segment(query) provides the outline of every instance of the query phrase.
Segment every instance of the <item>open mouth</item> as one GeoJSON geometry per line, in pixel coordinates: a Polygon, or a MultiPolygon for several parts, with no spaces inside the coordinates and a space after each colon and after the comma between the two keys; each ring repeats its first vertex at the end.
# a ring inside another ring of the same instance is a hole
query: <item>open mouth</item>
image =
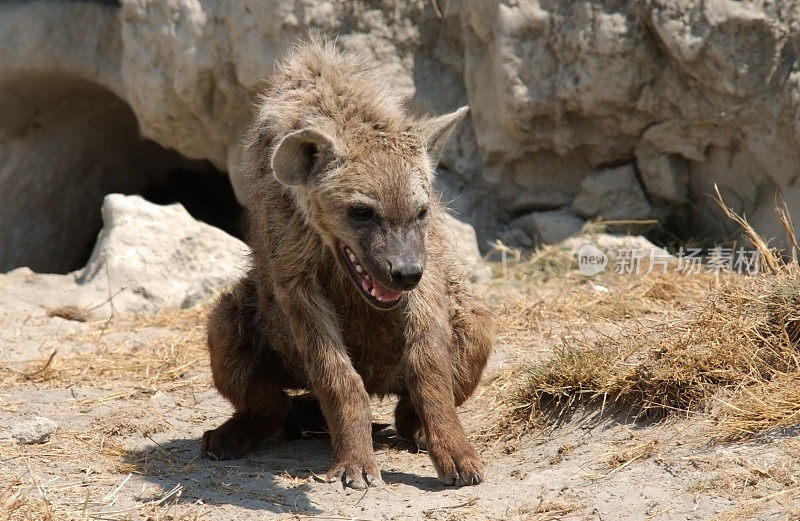
{"type": "Polygon", "coordinates": [[[352,278],[363,294],[368,302],[381,309],[389,309],[395,306],[400,300],[404,292],[389,289],[382,285],[371,276],[367,272],[350,249],[343,243],[339,241],[338,246],[339,252],[352,278]]]}

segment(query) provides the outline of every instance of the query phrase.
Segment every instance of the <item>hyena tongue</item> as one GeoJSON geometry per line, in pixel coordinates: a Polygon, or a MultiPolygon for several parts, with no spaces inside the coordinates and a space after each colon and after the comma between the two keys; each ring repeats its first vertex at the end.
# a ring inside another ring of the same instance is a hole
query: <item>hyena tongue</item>
{"type": "Polygon", "coordinates": [[[398,299],[403,295],[403,291],[397,291],[389,289],[382,285],[376,280],[373,279],[373,288],[371,294],[376,298],[381,301],[386,302],[392,302],[398,299]]]}

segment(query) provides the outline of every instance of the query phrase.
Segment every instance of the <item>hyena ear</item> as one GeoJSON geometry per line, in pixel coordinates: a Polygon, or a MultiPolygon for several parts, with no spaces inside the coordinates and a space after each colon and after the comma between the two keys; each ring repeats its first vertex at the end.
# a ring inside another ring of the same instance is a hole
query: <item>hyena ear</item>
{"type": "Polygon", "coordinates": [[[315,172],[322,158],[333,149],[333,143],[331,139],[318,131],[310,128],[306,128],[288,134],[276,146],[272,155],[271,166],[275,176],[280,183],[290,186],[295,186],[307,183],[315,172]]]}
{"type": "Polygon", "coordinates": [[[449,114],[443,115],[433,119],[425,123],[423,131],[428,154],[431,160],[434,165],[438,164],[443,149],[456,124],[467,114],[469,107],[464,106],[449,114]]]}

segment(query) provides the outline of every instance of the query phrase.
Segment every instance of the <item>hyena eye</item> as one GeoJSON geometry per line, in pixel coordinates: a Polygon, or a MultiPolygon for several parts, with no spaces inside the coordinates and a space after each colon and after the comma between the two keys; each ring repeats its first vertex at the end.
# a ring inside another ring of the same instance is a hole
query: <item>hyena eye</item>
{"type": "Polygon", "coordinates": [[[428,214],[428,208],[424,206],[419,212],[417,216],[417,220],[423,220],[427,218],[428,214]]]}
{"type": "Polygon", "coordinates": [[[350,218],[356,221],[363,222],[370,221],[374,219],[376,215],[374,209],[367,205],[363,204],[356,204],[358,205],[351,206],[348,210],[348,214],[350,218]]]}

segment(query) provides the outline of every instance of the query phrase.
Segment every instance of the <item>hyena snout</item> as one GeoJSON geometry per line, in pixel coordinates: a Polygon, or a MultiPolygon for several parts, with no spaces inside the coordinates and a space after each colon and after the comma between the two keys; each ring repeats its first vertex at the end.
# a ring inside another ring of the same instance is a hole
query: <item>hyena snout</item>
{"type": "Polygon", "coordinates": [[[421,230],[412,228],[394,230],[388,234],[384,249],[378,254],[382,260],[382,269],[386,281],[392,288],[402,291],[408,291],[414,289],[421,280],[425,266],[426,256],[424,236],[421,230]]]}
{"type": "Polygon", "coordinates": [[[417,258],[405,258],[401,257],[392,261],[388,261],[390,278],[392,282],[392,285],[402,290],[407,291],[415,288],[419,282],[422,276],[424,268],[422,261],[417,258]]]}

